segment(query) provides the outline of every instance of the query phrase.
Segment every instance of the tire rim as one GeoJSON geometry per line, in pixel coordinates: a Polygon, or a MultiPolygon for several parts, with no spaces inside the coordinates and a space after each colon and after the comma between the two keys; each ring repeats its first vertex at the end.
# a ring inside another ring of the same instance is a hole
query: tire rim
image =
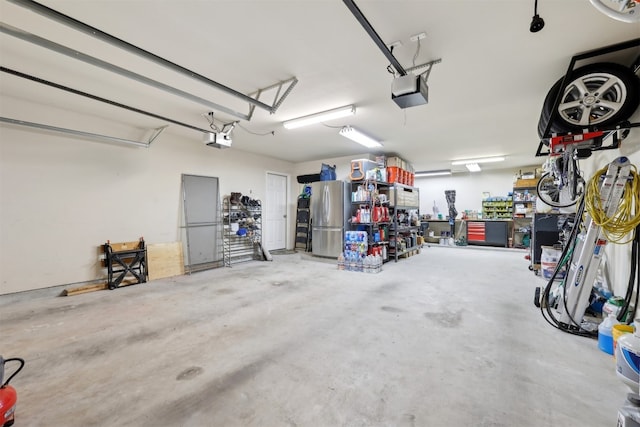
{"type": "Polygon", "coordinates": [[[606,73],[590,73],[573,80],[565,89],[562,99],[558,108],[558,112],[565,121],[576,126],[585,127],[598,124],[606,121],[619,112],[627,97],[626,86],[622,80],[614,75],[606,73]]]}

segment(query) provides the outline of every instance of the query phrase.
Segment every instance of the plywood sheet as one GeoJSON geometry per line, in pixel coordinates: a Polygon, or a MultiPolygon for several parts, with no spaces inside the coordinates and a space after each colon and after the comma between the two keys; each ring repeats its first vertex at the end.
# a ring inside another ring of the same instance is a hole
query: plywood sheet
{"type": "Polygon", "coordinates": [[[180,275],[184,275],[184,266],[182,242],[172,242],[166,243],[151,244],[147,245],[147,257],[149,280],[153,280],[180,275]]]}

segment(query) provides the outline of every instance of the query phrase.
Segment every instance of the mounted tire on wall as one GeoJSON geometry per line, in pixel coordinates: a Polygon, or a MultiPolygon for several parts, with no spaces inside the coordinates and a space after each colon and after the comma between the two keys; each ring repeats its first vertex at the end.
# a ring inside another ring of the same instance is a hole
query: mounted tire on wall
{"type": "MultiPolygon", "coordinates": [[[[585,128],[602,128],[617,124],[629,118],[635,111],[639,105],[640,81],[630,68],[615,63],[595,63],[574,70],[567,79],[566,87],[561,95],[559,105],[549,131],[551,133],[562,133],[580,131],[585,128]]],[[[538,125],[538,133],[541,139],[545,136],[544,132],[550,119],[554,102],[561,88],[562,82],[562,77],[551,88],[545,98],[538,125]]]]}

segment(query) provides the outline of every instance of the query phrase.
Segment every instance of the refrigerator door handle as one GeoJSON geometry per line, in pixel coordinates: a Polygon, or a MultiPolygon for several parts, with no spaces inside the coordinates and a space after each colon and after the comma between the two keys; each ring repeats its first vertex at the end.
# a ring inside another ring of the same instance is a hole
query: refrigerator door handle
{"type": "Polygon", "coordinates": [[[343,231],[343,228],[341,227],[312,227],[312,230],[315,231],[343,231]]]}
{"type": "Polygon", "coordinates": [[[331,210],[330,203],[330,194],[329,187],[330,186],[326,185],[323,188],[323,204],[322,208],[323,210],[324,224],[328,224],[329,222],[329,215],[331,210]]]}

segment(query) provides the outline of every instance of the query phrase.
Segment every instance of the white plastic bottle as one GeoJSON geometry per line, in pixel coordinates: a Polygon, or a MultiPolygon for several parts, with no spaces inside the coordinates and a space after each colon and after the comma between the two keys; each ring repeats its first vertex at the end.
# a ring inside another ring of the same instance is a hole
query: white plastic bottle
{"type": "Polygon", "coordinates": [[[613,355],[613,340],[612,329],[614,325],[619,323],[616,318],[614,314],[609,314],[600,324],[598,328],[598,345],[599,349],[606,353],[613,355]]]}
{"type": "Polygon", "coordinates": [[[364,259],[363,266],[363,272],[368,273],[372,272],[371,271],[371,263],[370,256],[367,255],[364,259]]]}

